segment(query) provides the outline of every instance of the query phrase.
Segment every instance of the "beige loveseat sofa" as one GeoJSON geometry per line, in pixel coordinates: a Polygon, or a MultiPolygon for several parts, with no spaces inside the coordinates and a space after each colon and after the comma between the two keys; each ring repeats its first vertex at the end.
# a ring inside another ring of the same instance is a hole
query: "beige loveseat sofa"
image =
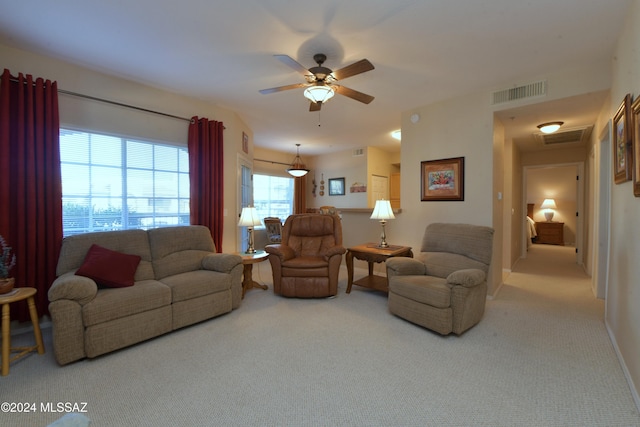
{"type": "Polygon", "coordinates": [[[209,229],[202,226],[182,226],[145,230],[131,230],[100,232],[69,236],[63,240],[57,267],[57,277],[48,292],[50,314],[52,319],[54,352],[57,362],[62,365],[87,357],[92,358],[228,312],[239,307],[242,296],[242,258],[237,255],[216,253],[209,229]],[[140,257],[131,287],[103,288],[90,278],[74,274],[85,262],[86,256],[94,244],[109,250],[140,257]]]}

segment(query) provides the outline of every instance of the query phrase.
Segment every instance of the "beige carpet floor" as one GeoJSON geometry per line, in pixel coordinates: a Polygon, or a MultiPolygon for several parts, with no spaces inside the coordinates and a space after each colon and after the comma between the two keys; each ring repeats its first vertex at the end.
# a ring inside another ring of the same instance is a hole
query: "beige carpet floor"
{"type": "MultiPolygon", "coordinates": [[[[463,335],[442,337],[389,314],[385,294],[356,287],[346,295],[346,271],[342,271],[338,297],[318,300],[285,299],[272,294],[269,262],[255,265],[254,278],[270,286],[270,290],[251,289],[238,310],[223,316],[105,356],[60,367],[53,360],[49,329],[44,329],[47,354],[40,356],[35,354],[13,364],[9,376],[0,378],[0,402],[31,402],[37,406],[35,414],[0,413],[0,426],[44,426],[64,414],[39,411],[43,402],[86,403],[87,415],[97,426],[640,426],[640,416],[603,324],[603,302],[592,297],[589,279],[574,262],[573,248],[534,245],[527,259],[519,261],[497,297],[489,301],[483,321],[463,335]]],[[[15,343],[28,340],[28,333],[14,338],[15,343]]]]}

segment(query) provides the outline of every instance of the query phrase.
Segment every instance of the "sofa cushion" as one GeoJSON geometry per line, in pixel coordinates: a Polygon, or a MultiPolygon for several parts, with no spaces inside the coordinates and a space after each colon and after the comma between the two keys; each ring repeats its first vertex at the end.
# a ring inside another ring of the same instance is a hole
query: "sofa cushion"
{"type": "Polygon", "coordinates": [[[115,288],[133,286],[135,273],[142,257],[135,255],[126,254],[108,249],[93,243],[88,252],[81,267],[76,271],[76,275],[87,277],[93,279],[98,285],[115,288]]]}
{"type": "Polygon", "coordinates": [[[392,278],[389,283],[389,290],[396,294],[417,302],[438,308],[446,308],[451,306],[451,287],[447,285],[446,280],[441,278],[430,276],[414,275],[416,276],[397,276],[392,278]]]}
{"type": "Polygon", "coordinates": [[[95,298],[90,302],[83,306],[82,311],[82,317],[85,328],[90,326],[143,312],[171,304],[171,291],[169,287],[158,281],[150,280],[136,282],[135,286],[123,288],[107,288],[99,290],[95,298]]]}
{"type": "Polygon", "coordinates": [[[232,276],[228,274],[207,270],[197,270],[191,272],[183,273],[163,278],[161,282],[165,284],[172,290],[172,302],[174,303],[200,297],[206,295],[229,290],[232,283],[232,276]]]}
{"type": "Polygon", "coordinates": [[[216,253],[210,231],[206,226],[193,226],[182,226],[151,229],[147,231],[153,262],[153,267],[155,274],[155,278],[159,280],[169,276],[201,269],[203,258],[212,253],[216,253]]]}
{"type": "Polygon", "coordinates": [[[141,257],[141,261],[136,271],[135,277],[135,281],[154,279],[154,272],[151,263],[151,252],[149,246],[149,241],[146,230],[134,229],[128,230],[86,233],[69,236],[63,239],[55,275],[60,276],[68,272],[78,269],[83,263],[88,251],[93,244],[96,244],[111,250],[133,255],[137,255],[141,257]]]}

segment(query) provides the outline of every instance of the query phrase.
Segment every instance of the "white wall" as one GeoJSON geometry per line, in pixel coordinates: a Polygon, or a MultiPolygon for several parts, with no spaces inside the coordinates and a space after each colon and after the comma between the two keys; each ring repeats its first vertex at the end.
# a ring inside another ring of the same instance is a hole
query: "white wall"
{"type": "MultiPolygon", "coordinates": [[[[640,211],[640,198],[634,198],[631,181],[617,185],[611,184],[611,219],[610,264],[606,305],[606,324],[619,356],[623,362],[623,368],[632,385],[636,400],[636,404],[640,407],[639,389],[640,385],[640,303],[640,264],[639,260],[640,248],[640,211]]],[[[630,92],[635,99],[640,93],[640,13],[640,0],[634,0],[624,22],[621,26],[621,36],[617,44],[613,57],[613,81],[611,95],[611,104],[607,115],[601,122],[613,116],[625,95],[630,92]]],[[[596,130],[596,136],[602,132],[601,128],[596,130]]]]}

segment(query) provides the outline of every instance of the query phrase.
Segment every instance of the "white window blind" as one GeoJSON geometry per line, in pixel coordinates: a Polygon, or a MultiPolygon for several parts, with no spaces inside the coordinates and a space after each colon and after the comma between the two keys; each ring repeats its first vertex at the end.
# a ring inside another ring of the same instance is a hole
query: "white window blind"
{"type": "Polygon", "coordinates": [[[73,130],[60,129],[60,144],[63,202],[63,232],[65,236],[87,232],[138,228],[143,229],[174,225],[189,225],[189,182],[188,153],[186,147],[73,130]]]}
{"type": "Polygon", "coordinates": [[[253,185],[254,205],[260,218],[271,217],[279,217],[284,221],[287,217],[293,213],[294,179],[285,177],[254,174],[253,181],[253,185]]]}

